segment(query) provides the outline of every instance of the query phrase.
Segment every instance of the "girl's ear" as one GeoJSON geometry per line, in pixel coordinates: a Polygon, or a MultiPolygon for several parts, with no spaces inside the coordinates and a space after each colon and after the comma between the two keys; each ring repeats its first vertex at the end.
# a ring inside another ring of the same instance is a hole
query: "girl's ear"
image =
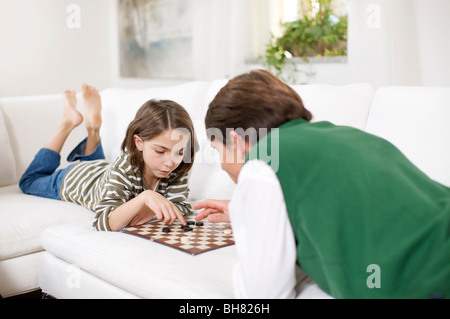
{"type": "Polygon", "coordinates": [[[139,151],[142,151],[143,149],[143,141],[139,136],[135,134],[133,137],[134,142],[136,147],[139,151]]]}

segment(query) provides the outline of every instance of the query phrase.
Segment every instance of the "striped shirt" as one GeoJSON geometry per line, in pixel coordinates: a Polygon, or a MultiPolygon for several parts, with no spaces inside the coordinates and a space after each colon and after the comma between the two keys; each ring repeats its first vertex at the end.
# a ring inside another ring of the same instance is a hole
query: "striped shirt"
{"type": "MultiPolygon", "coordinates": [[[[139,168],[134,168],[131,164],[126,153],[122,152],[115,162],[111,164],[105,160],[87,161],[75,163],[65,176],[62,184],[60,194],[62,200],[76,203],[95,212],[95,219],[93,223],[93,227],[100,231],[110,231],[108,220],[110,214],[116,208],[137,196],[145,190],[150,189],[144,179],[139,168]]],[[[172,172],[165,178],[159,180],[157,185],[154,190],[172,202],[184,216],[192,214],[193,210],[191,204],[186,201],[189,193],[188,182],[188,173],[182,175],[172,172]]]]}

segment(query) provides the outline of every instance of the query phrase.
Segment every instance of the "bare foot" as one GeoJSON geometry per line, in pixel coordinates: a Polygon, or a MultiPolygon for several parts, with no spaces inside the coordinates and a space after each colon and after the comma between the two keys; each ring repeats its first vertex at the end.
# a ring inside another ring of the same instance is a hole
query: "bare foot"
{"type": "Polygon", "coordinates": [[[83,121],[83,117],[80,112],[76,109],[76,105],[77,101],[76,96],[76,92],[71,90],[67,90],[63,92],[64,102],[64,108],[63,119],[59,127],[56,132],[52,135],[44,147],[52,150],[58,153],[60,153],[63,146],[67,138],[74,128],[81,124],[83,121]]]}
{"type": "Polygon", "coordinates": [[[64,99],[64,111],[63,124],[67,125],[71,128],[74,128],[82,123],[83,119],[83,117],[79,111],[76,108],[77,101],[76,96],[76,92],[72,90],[67,90],[63,93],[64,99]]]}
{"type": "Polygon", "coordinates": [[[100,129],[102,123],[101,110],[102,110],[101,97],[98,91],[95,87],[88,85],[84,83],[81,85],[82,95],[84,100],[85,106],[85,124],[88,131],[90,130],[97,131],[100,129]]]}

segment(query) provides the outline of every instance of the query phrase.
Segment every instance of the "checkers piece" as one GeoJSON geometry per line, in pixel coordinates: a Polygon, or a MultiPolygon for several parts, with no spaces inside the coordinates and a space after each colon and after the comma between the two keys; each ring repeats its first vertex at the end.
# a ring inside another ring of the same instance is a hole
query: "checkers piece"
{"type": "Polygon", "coordinates": [[[162,229],[162,232],[167,233],[168,233],[170,232],[170,228],[166,227],[162,229]]]}
{"type": "Polygon", "coordinates": [[[185,227],[183,228],[185,232],[188,232],[193,230],[193,228],[191,227],[185,227]]]}
{"type": "Polygon", "coordinates": [[[191,220],[190,220],[186,222],[186,225],[194,225],[195,222],[191,220]]]}
{"type": "Polygon", "coordinates": [[[202,226],[205,224],[203,222],[199,221],[194,224],[197,226],[202,226]]]}

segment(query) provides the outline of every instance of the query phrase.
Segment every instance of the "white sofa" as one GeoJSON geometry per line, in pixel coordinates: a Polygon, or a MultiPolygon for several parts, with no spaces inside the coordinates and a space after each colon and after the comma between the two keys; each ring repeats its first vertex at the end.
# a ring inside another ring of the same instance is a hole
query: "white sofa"
{"type": "MultiPolygon", "coordinates": [[[[97,232],[91,228],[93,213],[76,205],[22,194],[17,185],[18,180],[38,150],[57,127],[62,115],[62,95],[29,97],[0,98],[0,294],[5,297],[21,294],[41,288],[44,293],[59,298],[233,298],[232,270],[236,260],[235,247],[231,246],[196,256],[192,256],[143,239],[117,232],[97,232]]],[[[376,90],[369,84],[358,83],[345,86],[317,85],[293,86],[313,113],[315,121],[327,120],[339,125],[352,126],[383,137],[395,144],[420,168],[436,180],[450,187],[450,88],[387,87],[376,90]]],[[[193,202],[209,198],[230,198],[235,185],[221,169],[217,158],[205,138],[203,119],[209,102],[227,80],[210,82],[191,82],[169,87],[141,89],[127,89],[111,88],[101,92],[104,107],[102,137],[106,157],[111,160],[117,155],[128,123],[142,103],[151,98],[172,99],[186,107],[194,121],[201,147],[192,171],[190,180],[191,198],[193,202]]],[[[66,165],[65,158],[70,151],[85,135],[82,125],[70,137],[62,153],[62,166],[66,165]]],[[[313,284],[299,287],[300,298],[327,297],[313,284]]],[[[81,100],[78,108],[84,109],[81,100]]]]}

